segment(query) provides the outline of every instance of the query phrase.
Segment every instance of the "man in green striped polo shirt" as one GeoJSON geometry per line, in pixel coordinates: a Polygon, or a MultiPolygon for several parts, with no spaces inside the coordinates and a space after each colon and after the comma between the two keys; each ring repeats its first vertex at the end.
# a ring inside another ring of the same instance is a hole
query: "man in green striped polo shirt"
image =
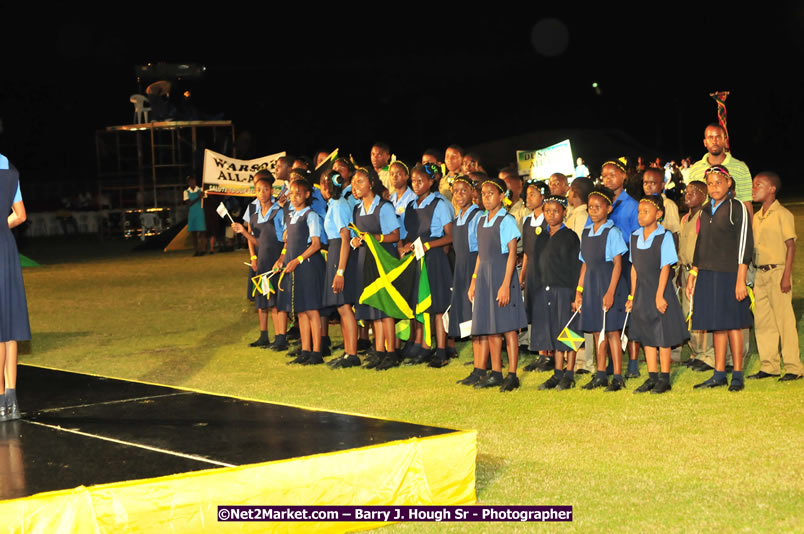
{"type": "Polygon", "coordinates": [[[735,183],[735,197],[746,205],[750,217],[753,217],[752,194],[752,178],[749,169],[745,163],[735,158],[726,149],[726,141],[725,132],[719,124],[709,124],[705,130],[704,145],[707,151],[701,160],[694,163],[690,169],[688,182],[695,180],[704,181],[704,173],[710,166],[721,165],[727,168],[735,183]]]}

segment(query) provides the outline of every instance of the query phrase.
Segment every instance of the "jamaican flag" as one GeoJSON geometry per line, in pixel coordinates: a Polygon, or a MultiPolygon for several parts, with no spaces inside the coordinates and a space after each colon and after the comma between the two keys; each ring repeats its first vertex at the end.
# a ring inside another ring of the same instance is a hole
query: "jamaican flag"
{"type": "Polygon", "coordinates": [[[370,253],[366,255],[363,272],[364,289],[359,299],[359,303],[371,306],[396,319],[414,319],[414,312],[410,304],[416,273],[413,253],[402,260],[395,257],[385,250],[370,233],[360,233],[370,253]]]}
{"type": "Polygon", "coordinates": [[[432,303],[429,280],[424,257],[420,258],[420,274],[418,288],[418,295],[416,307],[416,320],[424,325],[424,340],[428,345],[432,346],[431,341],[432,340],[430,314],[428,311],[432,303]]]}

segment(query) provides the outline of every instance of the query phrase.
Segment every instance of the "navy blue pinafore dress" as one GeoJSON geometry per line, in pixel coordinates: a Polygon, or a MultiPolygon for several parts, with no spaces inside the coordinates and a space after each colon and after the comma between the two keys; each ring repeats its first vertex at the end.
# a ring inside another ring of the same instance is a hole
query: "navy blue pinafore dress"
{"type": "MultiPolygon", "coordinates": [[[[444,312],[450,304],[451,290],[449,282],[452,278],[452,274],[447,255],[442,247],[437,247],[425,252],[424,260],[430,284],[432,304],[429,310],[429,314],[439,314],[444,312]]],[[[407,206],[405,216],[405,227],[407,232],[406,241],[411,242],[420,237],[423,244],[434,239],[431,234],[431,223],[436,206],[442,199],[437,197],[425,207],[414,209],[415,200],[407,206]]],[[[416,276],[413,287],[418,289],[421,267],[417,266],[416,276]]],[[[410,303],[415,310],[415,302],[410,302],[410,303]]]]}
{"type": "Polygon", "coordinates": [[[647,347],[673,347],[679,345],[689,338],[689,332],[686,327],[679,302],[673,290],[672,280],[668,279],[663,295],[668,305],[664,315],[658,311],[655,300],[661,271],[661,247],[663,239],[673,239],[672,234],[666,230],[662,236],[655,236],[649,248],[640,250],[637,246],[638,236],[631,234],[631,253],[634,267],[637,273],[637,284],[635,289],[630,324],[628,331],[631,338],[647,347]]]}
{"type": "MultiPolygon", "coordinates": [[[[277,304],[278,310],[295,313],[320,309],[325,265],[321,253],[316,253],[298,266],[293,273],[286,273],[283,278],[277,304]]],[[[308,248],[309,230],[307,222],[307,217],[320,217],[310,208],[293,223],[290,217],[286,228],[287,236],[287,250],[283,260],[285,266],[293,259],[298,257],[308,248]]]]}
{"type": "MultiPolygon", "coordinates": [[[[391,204],[386,201],[381,199],[371,214],[360,215],[361,207],[361,202],[354,206],[353,219],[356,227],[362,232],[367,232],[373,234],[382,234],[380,218],[380,211],[384,204],[391,204]]],[[[389,317],[381,311],[368,305],[356,304],[355,309],[355,315],[357,320],[369,321],[377,320],[389,317]]],[[[358,250],[358,257],[357,268],[354,273],[357,281],[357,300],[364,289],[363,272],[363,267],[367,256],[370,252],[365,244],[361,244],[358,250]]],[[[394,243],[381,243],[380,245],[393,256],[398,257],[397,251],[394,243]]]]}
{"type": "Polygon", "coordinates": [[[477,227],[478,247],[478,265],[475,283],[474,303],[472,315],[472,336],[481,335],[497,334],[518,330],[527,326],[527,321],[519,281],[516,274],[512,275],[509,289],[510,299],[506,306],[500,307],[496,300],[498,291],[504,281],[509,254],[501,252],[500,226],[504,218],[511,215],[506,214],[495,219],[491,226],[484,227],[488,216],[486,212],[481,217],[477,227]]]}
{"type": "Polygon", "coordinates": [[[455,255],[455,269],[453,274],[452,291],[449,313],[449,325],[448,336],[455,338],[460,338],[460,323],[472,320],[472,307],[467,294],[476,263],[478,252],[469,250],[469,231],[470,225],[474,224],[476,217],[480,216],[481,210],[476,207],[467,216],[466,221],[461,225],[457,224],[457,217],[453,221],[453,248],[455,255]]]}
{"type": "Polygon", "coordinates": [[[19,180],[18,171],[10,165],[8,169],[0,169],[0,207],[6,215],[0,224],[0,342],[27,340],[31,340],[27,303],[16,241],[6,222],[5,217],[10,213],[19,180]]]}
{"type": "MultiPolygon", "coordinates": [[[[583,236],[581,240],[581,251],[586,267],[585,276],[583,284],[584,289],[581,313],[581,330],[585,332],[599,332],[602,328],[603,318],[602,301],[610,283],[614,264],[610,261],[606,261],[606,244],[609,233],[613,227],[605,228],[599,236],[590,237],[593,226],[583,230],[583,236]]],[[[623,281],[625,277],[621,276],[616,286],[613,304],[606,314],[606,332],[622,330],[625,319],[625,304],[628,294],[628,288],[623,281]]]]}
{"type": "MultiPolygon", "coordinates": [[[[275,209],[263,223],[258,222],[261,206],[257,204],[251,215],[250,222],[252,233],[258,240],[256,252],[257,258],[257,274],[265,273],[271,270],[281,254],[283,243],[277,237],[275,229],[275,217],[283,217],[281,208],[275,209]]],[[[273,292],[269,298],[259,292],[255,293],[255,305],[257,309],[268,309],[277,306],[277,294],[273,292]]],[[[274,287],[278,284],[279,274],[271,278],[274,287]]]]}

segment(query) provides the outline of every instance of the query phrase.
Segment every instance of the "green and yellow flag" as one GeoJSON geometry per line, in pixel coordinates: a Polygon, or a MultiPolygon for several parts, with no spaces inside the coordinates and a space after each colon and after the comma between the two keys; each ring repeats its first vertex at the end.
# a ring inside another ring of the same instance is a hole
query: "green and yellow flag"
{"type": "MultiPolygon", "coordinates": [[[[396,319],[414,319],[414,312],[409,303],[412,294],[415,275],[414,255],[410,255],[403,259],[396,258],[383,248],[370,233],[360,233],[370,253],[366,257],[363,274],[364,289],[359,299],[359,303],[371,306],[396,319]]],[[[350,225],[352,229],[359,232],[354,226],[350,225]]]]}
{"type": "Polygon", "coordinates": [[[557,339],[569,347],[574,351],[578,350],[584,342],[584,337],[570,329],[569,326],[580,311],[580,307],[572,316],[558,336],[557,339]]]}
{"type": "Polygon", "coordinates": [[[431,339],[432,341],[430,314],[426,311],[430,309],[432,302],[429,281],[424,256],[420,260],[420,266],[421,272],[419,280],[418,295],[416,307],[416,319],[424,325],[424,341],[430,346],[432,346],[431,339]]]}
{"type": "Polygon", "coordinates": [[[584,342],[584,338],[580,335],[572,330],[568,327],[565,327],[559,335],[557,339],[569,347],[572,351],[577,351],[584,342]]]}

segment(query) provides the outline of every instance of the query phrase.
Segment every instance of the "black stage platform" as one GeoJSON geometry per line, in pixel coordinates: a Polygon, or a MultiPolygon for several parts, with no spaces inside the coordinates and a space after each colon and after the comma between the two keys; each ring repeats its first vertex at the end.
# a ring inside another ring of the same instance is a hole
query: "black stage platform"
{"type": "Polygon", "coordinates": [[[437,436],[457,432],[448,429],[250,401],[120,380],[20,365],[18,395],[23,417],[19,421],[0,423],[0,486],[0,500],[21,498],[44,492],[211,469],[275,461],[378,445],[394,441],[437,436]]]}

